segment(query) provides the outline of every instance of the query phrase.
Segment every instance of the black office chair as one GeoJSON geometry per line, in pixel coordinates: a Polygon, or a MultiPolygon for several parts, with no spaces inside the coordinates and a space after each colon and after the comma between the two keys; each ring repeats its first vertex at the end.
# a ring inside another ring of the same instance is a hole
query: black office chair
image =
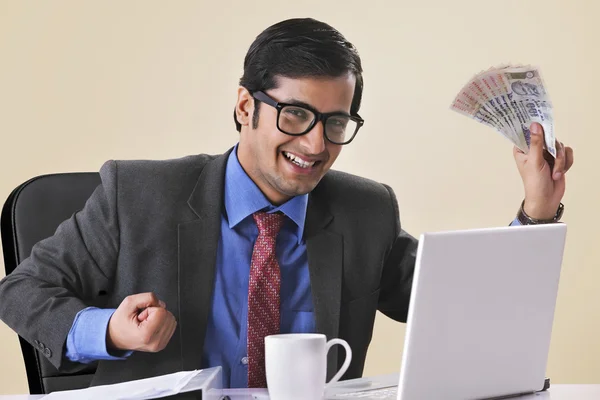
{"type": "MultiPolygon", "coordinates": [[[[100,183],[99,173],[65,173],[39,176],[20,185],[11,193],[4,205],[0,219],[0,228],[6,274],[10,274],[22,261],[30,255],[33,245],[42,239],[52,236],[60,223],[82,208],[94,190],[100,183]]],[[[59,390],[79,389],[89,386],[97,364],[89,364],[83,371],[76,374],[61,373],[44,357],[38,354],[38,350],[19,336],[26,370],[30,394],[44,394],[59,390]]]]}

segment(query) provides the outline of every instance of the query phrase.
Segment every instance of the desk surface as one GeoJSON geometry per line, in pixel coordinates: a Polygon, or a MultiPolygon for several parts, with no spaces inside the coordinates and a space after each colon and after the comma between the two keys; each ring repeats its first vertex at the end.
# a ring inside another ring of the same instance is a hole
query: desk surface
{"type": "Polygon", "coordinates": [[[568,399],[577,400],[585,400],[600,399],[600,384],[579,385],[559,384],[552,384],[549,390],[546,392],[539,393],[534,395],[524,396],[521,400],[570,400],[568,399]]]}
{"type": "MultiPolygon", "coordinates": [[[[515,400],[596,400],[600,400],[600,384],[576,385],[562,384],[552,384],[549,391],[515,398],[515,400]]],[[[231,400],[255,400],[252,396],[248,394],[249,390],[247,389],[231,389],[227,390],[223,390],[224,394],[229,395],[231,400]]],[[[0,400],[4,400],[1,396],[0,400]]],[[[364,398],[364,400],[368,400],[368,398],[364,398]]]]}
{"type": "MultiPolygon", "coordinates": [[[[520,400],[596,400],[600,399],[600,384],[580,385],[558,384],[553,384],[548,392],[525,396],[518,398],[520,400]]],[[[0,395],[0,400],[40,400],[44,395],[0,395]]],[[[232,393],[230,394],[231,400],[241,400],[252,399],[252,397],[241,393],[236,394],[232,393]]]]}

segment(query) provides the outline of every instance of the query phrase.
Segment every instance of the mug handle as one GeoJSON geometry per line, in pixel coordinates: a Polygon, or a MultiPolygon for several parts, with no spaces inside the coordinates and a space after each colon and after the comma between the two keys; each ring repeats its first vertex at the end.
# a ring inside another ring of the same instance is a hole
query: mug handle
{"type": "Polygon", "coordinates": [[[346,372],[350,365],[352,357],[352,352],[350,347],[348,343],[342,339],[336,338],[332,339],[326,343],[326,353],[328,353],[331,347],[337,344],[342,345],[345,349],[345,353],[346,355],[345,360],[341,368],[329,382],[325,386],[325,390],[332,384],[337,382],[343,375],[346,372]]]}

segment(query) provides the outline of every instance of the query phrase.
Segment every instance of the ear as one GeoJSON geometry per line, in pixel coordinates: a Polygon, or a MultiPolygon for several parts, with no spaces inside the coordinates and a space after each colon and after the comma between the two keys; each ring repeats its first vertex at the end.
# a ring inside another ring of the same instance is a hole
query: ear
{"type": "Polygon", "coordinates": [[[246,126],[250,125],[252,117],[254,110],[254,99],[247,89],[240,86],[238,89],[237,103],[236,104],[235,111],[237,120],[242,126],[246,126]]]}

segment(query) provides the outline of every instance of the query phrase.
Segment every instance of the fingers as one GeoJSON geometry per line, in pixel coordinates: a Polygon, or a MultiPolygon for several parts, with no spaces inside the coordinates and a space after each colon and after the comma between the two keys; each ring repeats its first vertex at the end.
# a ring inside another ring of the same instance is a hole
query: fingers
{"type": "Polygon", "coordinates": [[[516,146],[513,146],[513,156],[517,159],[522,156],[526,154],[520,149],[516,146]]]}
{"type": "Polygon", "coordinates": [[[545,162],[543,155],[544,149],[544,136],[543,127],[538,123],[532,123],[530,127],[531,139],[529,153],[529,160],[540,169],[544,166],[545,162]]]}
{"type": "Polygon", "coordinates": [[[570,147],[566,147],[564,148],[565,154],[565,163],[564,172],[567,172],[571,167],[573,165],[574,159],[573,149],[570,147]]]}
{"type": "Polygon", "coordinates": [[[565,152],[565,148],[563,144],[557,140],[556,145],[557,152],[556,157],[552,171],[552,176],[553,180],[558,180],[561,178],[565,171],[566,157],[565,152]]]}
{"type": "Polygon", "coordinates": [[[176,327],[176,322],[174,317],[166,308],[165,302],[161,301],[152,293],[142,293],[126,297],[112,315],[108,324],[106,340],[107,346],[112,349],[121,350],[159,351],[163,349],[169,341],[176,327]]]}
{"type": "Polygon", "coordinates": [[[165,348],[174,333],[177,324],[173,315],[166,309],[158,307],[152,307],[147,309],[148,311],[148,317],[145,322],[141,325],[142,331],[142,345],[139,350],[154,352],[160,351],[165,348]]]}
{"type": "Polygon", "coordinates": [[[152,292],[147,292],[128,296],[123,301],[120,307],[124,307],[131,318],[136,318],[140,322],[144,321],[148,316],[147,308],[154,307],[166,308],[166,304],[161,300],[152,292]]]}
{"type": "Polygon", "coordinates": [[[159,347],[160,345],[160,349],[164,349],[169,342],[175,331],[177,326],[177,323],[173,315],[169,312],[170,316],[167,322],[163,326],[165,327],[161,333],[159,347]]]}
{"type": "Polygon", "coordinates": [[[140,323],[141,322],[147,319],[147,317],[148,319],[149,309],[147,308],[143,310],[137,315],[137,319],[140,323]]]}
{"type": "Polygon", "coordinates": [[[128,296],[124,299],[120,306],[121,307],[125,307],[126,311],[138,313],[136,311],[151,307],[160,307],[160,301],[154,293],[148,292],[128,296]]]}
{"type": "Polygon", "coordinates": [[[558,180],[572,167],[574,160],[574,155],[572,147],[567,147],[561,142],[557,141],[556,144],[557,152],[556,163],[553,169],[553,179],[558,180]]]}
{"type": "MultiPolygon", "coordinates": [[[[148,308],[146,308],[142,310],[137,316],[138,321],[142,322],[143,321],[148,317],[148,308]]],[[[159,301],[158,307],[165,309],[166,309],[166,304],[164,301],[160,300],[159,301]]]]}

